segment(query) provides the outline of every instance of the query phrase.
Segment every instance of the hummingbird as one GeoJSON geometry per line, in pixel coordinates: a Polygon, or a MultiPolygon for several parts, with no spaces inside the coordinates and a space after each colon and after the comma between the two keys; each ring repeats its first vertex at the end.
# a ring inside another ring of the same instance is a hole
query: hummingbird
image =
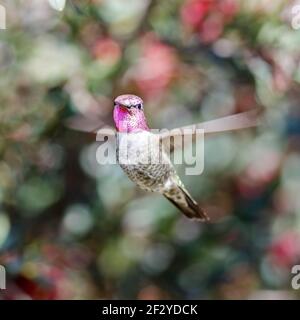
{"type": "MultiPolygon", "coordinates": [[[[126,174],[137,186],[146,191],[155,192],[161,194],[181,211],[188,218],[205,222],[209,221],[209,217],[205,211],[195,200],[187,190],[178,175],[170,159],[170,152],[174,151],[178,146],[174,143],[170,146],[170,138],[173,134],[184,133],[186,128],[196,133],[196,129],[204,129],[205,135],[210,134],[253,127],[258,125],[258,111],[257,109],[205,122],[178,128],[171,131],[158,134],[150,131],[144,111],[144,102],[140,97],[132,94],[123,94],[114,99],[113,117],[115,128],[114,133],[116,137],[117,146],[116,150],[117,160],[120,166],[126,174]],[[167,141],[169,148],[168,153],[164,146],[167,141]],[[122,160],[126,157],[126,161],[122,160]]],[[[100,124],[92,129],[98,121],[103,127],[103,121],[84,117],[80,116],[71,118],[67,122],[68,127],[82,131],[97,132],[100,124]]]]}
{"type": "Polygon", "coordinates": [[[140,97],[133,95],[120,95],[114,101],[114,107],[113,116],[117,133],[117,160],[123,170],[133,182],[143,190],[160,193],[172,203],[185,215],[189,218],[193,218],[203,221],[208,221],[209,217],[188,192],[178,176],[172,163],[167,153],[162,149],[158,148],[157,139],[157,135],[150,132],[144,112],[143,101],[140,97]],[[123,153],[123,150],[119,150],[123,145],[129,149],[125,150],[128,160],[125,164],[120,161],[119,155],[123,153]],[[160,156],[162,161],[154,161],[159,159],[160,156]],[[152,162],[146,160],[151,158],[152,162]]]}

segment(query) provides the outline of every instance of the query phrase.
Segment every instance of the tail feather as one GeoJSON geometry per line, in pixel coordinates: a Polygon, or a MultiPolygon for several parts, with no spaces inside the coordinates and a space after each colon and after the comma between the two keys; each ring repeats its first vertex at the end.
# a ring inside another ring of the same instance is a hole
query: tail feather
{"type": "Polygon", "coordinates": [[[179,186],[177,186],[177,187],[165,193],[164,194],[165,197],[172,203],[185,215],[189,218],[192,219],[196,219],[202,221],[209,221],[209,217],[208,216],[205,212],[198,204],[189,194],[185,189],[179,186]]]}

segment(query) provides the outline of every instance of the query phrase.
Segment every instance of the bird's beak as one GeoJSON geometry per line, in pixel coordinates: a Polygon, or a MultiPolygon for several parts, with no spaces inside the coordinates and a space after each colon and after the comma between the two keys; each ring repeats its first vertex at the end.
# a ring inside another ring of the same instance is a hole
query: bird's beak
{"type": "Polygon", "coordinates": [[[122,110],[128,112],[130,114],[132,114],[132,109],[126,106],[121,104],[117,104],[116,106],[120,107],[122,110]]]}
{"type": "Polygon", "coordinates": [[[125,110],[130,114],[132,114],[133,110],[133,108],[121,105],[121,107],[125,110]]]}
{"type": "Polygon", "coordinates": [[[119,107],[123,109],[127,109],[126,108],[124,105],[117,103],[114,104],[115,107],[119,107]]]}
{"type": "Polygon", "coordinates": [[[115,103],[114,107],[116,107],[120,108],[125,111],[126,110],[128,109],[123,105],[115,103]]]}

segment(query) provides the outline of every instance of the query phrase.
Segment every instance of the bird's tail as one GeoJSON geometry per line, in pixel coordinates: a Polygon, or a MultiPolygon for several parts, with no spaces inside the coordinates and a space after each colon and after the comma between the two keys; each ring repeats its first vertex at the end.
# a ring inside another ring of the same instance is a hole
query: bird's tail
{"type": "Polygon", "coordinates": [[[192,219],[196,219],[202,221],[209,221],[209,217],[208,216],[205,212],[191,196],[183,187],[177,185],[177,186],[173,188],[167,192],[164,193],[164,196],[171,202],[185,215],[189,218],[192,219]]]}

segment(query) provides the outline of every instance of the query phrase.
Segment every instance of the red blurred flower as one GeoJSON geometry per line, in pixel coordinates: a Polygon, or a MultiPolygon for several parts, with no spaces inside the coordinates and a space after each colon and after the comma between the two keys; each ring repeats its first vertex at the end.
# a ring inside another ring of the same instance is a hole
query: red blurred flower
{"type": "Polygon", "coordinates": [[[15,283],[21,291],[27,294],[31,299],[36,300],[34,299],[43,300],[52,300],[57,299],[57,294],[55,286],[52,282],[47,281],[47,279],[40,279],[40,282],[35,279],[30,279],[23,276],[19,276],[15,279],[15,283]]]}

